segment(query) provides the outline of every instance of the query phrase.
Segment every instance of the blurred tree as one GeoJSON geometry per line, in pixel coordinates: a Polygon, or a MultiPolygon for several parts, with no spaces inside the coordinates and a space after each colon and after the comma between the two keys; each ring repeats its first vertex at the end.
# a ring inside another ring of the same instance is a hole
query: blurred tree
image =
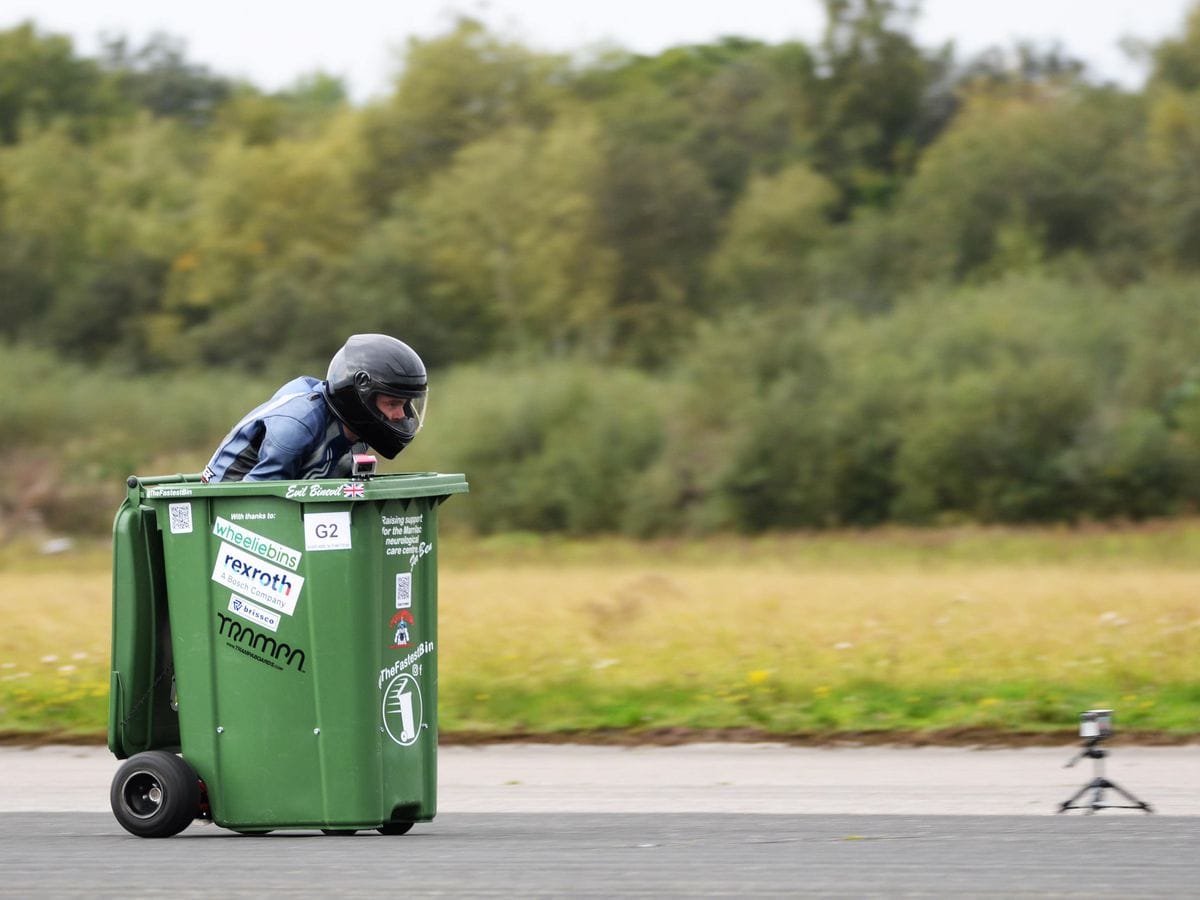
{"type": "Polygon", "coordinates": [[[596,123],[587,120],[567,119],[539,134],[527,128],[510,129],[464,147],[448,170],[436,176],[413,207],[413,240],[426,275],[427,314],[456,324],[464,339],[457,355],[475,354],[487,346],[544,354],[580,350],[602,353],[610,339],[615,257],[603,244],[596,201],[602,169],[596,123]]]}
{"type": "Polygon", "coordinates": [[[864,313],[875,313],[891,309],[906,292],[914,287],[911,271],[913,258],[921,239],[920,233],[905,220],[903,215],[870,206],[856,208],[851,220],[841,224],[809,259],[818,303],[850,307],[864,313]]]}
{"type": "Polygon", "coordinates": [[[633,363],[661,365],[669,359],[703,303],[703,263],[718,234],[721,201],[704,166],[693,155],[695,94],[731,56],[741,55],[740,47],[721,45],[675,48],[653,58],[614,55],[579,76],[574,88],[598,114],[603,163],[595,196],[600,214],[600,242],[616,254],[611,326],[612,347],[617,357],[633,363]]]}
{"type": "Polygon", "coordinates": [[[1151,228],[1155,247],[1162,262],[1186,270],[1194,270],[1200,263],[1200,91],[1186,92],[1171,87],[1160,87],[1152,96],[1146,148],[1149,162],[1148,183],[1151,228]]]}
{"type": "Polygon", "coordinates": [[[815,104],[813,156],[817,170],[839,185],[849,206],[861,203],[882,204],[889,200],[903,176],[913,169],[922,146],[935,137],[952,111],[933,87],[944,82],[942,76],[949,62],[946,55],[927,57],[916,45],[907,30],[915,17],[917,4],[891,0],[824,0],[827,24],[819,58],[819,79],[815,104]]]}
{"type": "Polygon", "coordinates": [[[558,57],[540,55],[489,33],[479,22],[463,18],[449,35],[427,41],[410,39],[392,98],[365,110],[361,122],[364,152],[358,174],[359,184],[377,212],[385,212],[396,190],[417,186],[450,163],[459,148],[505,128],[518,125],[542,128],[549,124],[562,97],[566,61],[558,57]]]}
{"type": "Polygon", "coordinates": [[[276,97],[265,95],[251,88],[240,88],[222,103],[215,116],[211,133],[225,139],[235,140],[248,145],[268,145],[285,137],[307,137],[303,133],[290,128],[288,105],[276,97]]]}
{"type": "Polygon", "coordinates": [[[792,42],[773,47],[741,38],[729,37],[713,44],[673,47],[654,57],[611,53],[573,75],[572,88],[605,123],[605,130],[629,142],[666,145],[703,168],[722,212],[734,203],[752,171],[773,171],[805,150],[817,62],[807,46],[792,42]]]}
{"type": "Polygon", "coordinates": [[[771,47],[742,39],[726,38],[719,46],[727,50],[730,58],[688,93],[688,125],[684,147],[690,157],[704,169],[724,213],[741,194],[751,173],[775,170],[805,152],[810,133],[816,61],[808,46],[793,42],[771,47]]]}
{"type": "Polygon", "coordinates": [[[104,93],[96,63],[75,56],[72,40],[64,35],[41,35],[30,21],[0,33],[0,144],[12,144],[18,140],[23,126],[34,128],[43,127],[61,118],[67,120],[75,137],[86,137],[116,108],[111,98],[104,93]]]}
{"type": "Polygon", "coordinates": [[[1087,66],[1084,62],[1072,56],[1057,42],[1046,46],[1020,40],[1012,49],[993,47],[986,49],[964,63],[958,71],[952,73],[958,87],[970,91],[1008,89],[1016,91],[1047,84],[1069,85],[1083,81],[1087,66]]]}
{"type": "Polygon", "coordinates": [[[287,108],[290,120],[302,124],[323,124],[346,110],[350,103],[345,83],[341,78],[316,70],[300,77],[290,87],[275,95],[287,108]]]}
{"type": "Polygon", "coordinates": [[[931,278],[990,277],[1011,269],[1029,268],[1071,253],[1089,255],[1108,276],[1118,280],[1138,274],[1146,240],[1141,192],[1145,169],[1140,157],[1141,116],[1136,100],[1115,92],[1079,87],[1066,90],[1040,89],[1016,97],[1009,91],[975,93],[950,129],[926,152],[896,211],[896,222],[909,233],[912,252],[907,262],[915,282],[931,278]]]}
{"type": "Polygon", "coordinates": [[[795,164],[772,175],[755,177],[728,218],[726,235],[710,262],[714,291],[736,304],[762,305],[814,299],[812,255],[830,235],[830,217],[839,200],[836,187],[805,164],[795,164]]]}
{"type": "Polygon", "coordinates": [[[158,116],[174,118],[195,126],[208,125],[222,102],[232,95],[235,86],[231,80],[211,73],[207,67],[186,61],[184,41],[162,33],[155,33],[141,47],[133,48],[124,36],[108,40],[101,49],[100,66],[117,88],[119,94],[138,107],[158,116]]]}
{"type": "Polygon", "coordinates": [[[825,407],[834,362],[826,355],[819,338],[827,322],[811,310],[777,309],[751,311],[741,308],[699,324],[672,371],[671,405],[662,452],[638,479],[625,527],[635,532],[738,529],[750,531],[779,526],[829,525],[833,500],[828,466],[833,432],[825,407]]]}
{"type": "Polygon", "coordinates": [[[1192,0],[1184,22],[1183,34],[1176,38],[1168,38],[1149,51],[1153,67],[1149,84],[1149,88],[1168,87],[1185,92],[1200,90],[1200,4],[1192,0]]]}
{"type": "Polygon", "coordinates": [[[332,288],[331,301],[334,307],[345,311],[344,324],[353,323],[355,331],[393,334],[416,347],[428,367],[440,367],[475,356],[491,344],[496,324],[477,310],[473,316],[469,310],[460,313],[448,303],[435,300],[430,289],[431,274],[427,269],[422,246],[422,230],[414,208],[398,203],[390,217],[371,223],[347,256],[345,268],[332,288]]]}
{"type": "Polygon", "coordinates": [[[1187,270],[1196,269],[1200,244],[1200,174],[1200,124],[1196,121],[1200,111],[1200,4],[1193,4],[1187,18],[1184,33],[1179,38],[1165,40],[1151,51],[1154,68],[1146,94],[1150,109],[1147,148],[1151,170],[1149,189],[1152,207],[1151,226],[1162,262],[1187,270]]]}
{"type": "Polygon", "coordinates": [[[894,411],[889,427],[899,439],[893,470],[896,493],[892,516],[925,522],[945,517],[989,521],[1063,520],[1113,514],[1115,495],[1130,515],[1162,514],[1178,507],[1194,478],[1195,467],[1167,433],[1159,411],[1165,386],[1184,371],[1200,345],[1190,336],[1176,333],[1196,315],[1171,316],[1183,294],[1139,287],[1116,291],[1092,281],[1076,284],[1043,276],[1010,277],[985,287],[923,292],[868,329],[853,328],[837,337],[841,352],[887,375],[894,411]]]}
{"type": "Polygon", "coordinates": [[[1010,363],[965,372],[950,382],[932,386],[925,410],[906,419],[895,472],[898,491],[893,512],[901,520],[926,521],[948,514],[983,521],[1022,521],[1058,519],[1075,506],[1072,486],[1058,464],[1059,457],[1072,447],[1089,411],[1088,388],[1080,372],[1061,359],[1041,360],[1023,368],[1010,363]]]}
{"type": "Polygon", "coordinates": [[[525,366],[506,357],[503,364],[459,366],[437,385],[438,396],[450,399],[428,426],[432,432],[405,453],[423,454],[418,459],[438,459],[438,465],[472,473],[474,500],[466,514],[478,530],[485,533],[519,530],[554,531],[583,534],[617,530],[637,494],[628,487],[658,453],[666,411],[658,384],[642,373],[611,365],[597,366],[570,360],[541,361],[525,366]]]}
{"type": "Polygon", "coordinates": [[[628,362],[654,366],[667,364],[703,309],[703,267],[718,235],[717,198],[700,166],[666,146],[622,140],[621,136],[609,134],[599,195],[602,242],[617,253],[612,322],[614,352],[628,362]]]}
{"type": "Polygon", "coordinates": [[[93,143],[89,151],[90,190],[87,217],[72,224],[83,241],[83,254],[71,277],[58,287],[54,304],[46,309],[43,321],[48,339],[63,351],[93,359],[118,360],[126,366],[147,367],[155,361],[149,350],[153,325],[158,319],[170,264],[186,247],[188,221],[195,202],[195,183],[205,155],[197,150],[194,134],[173,119],[154,119],[145,112],[129,126],[93,143]]]}
{"type": "Polygon", "coordinates": [[[0,329],[10,335],[31,336],[33,326],[53,304],[59,290],[76,278],[87,253],[83,225],[87,222],[93,203],[94,167],[86,149],[74,141],[64,125],[33,134],[14,146],[0,147],[0,271],[4,313],[0,329]]]}
{"type": "Polygon", "coordinates": [[[253,367],[312,341],[336,350],[336,334],[323,333],[321,323],[334,312],[328,309],[333,295],[330,284],[365,229],[366,216],[353,185],[352,162],[358,151],[352,130],[340,127],[336,119],[320,137],[304,141],[282,140],[268,146],[248,146],[229,139],[218,148],[199,187],[195,216],[189,225],[189,246],[172,261],[165,307],[176,323],[162,332],[159,353],[187,351],[210,363],[240,360],[253,367]],[[177,340],[184,329],[189,334],[186,343],[177,340]]]}
{"type": "Polygon", "coordinates": [[[1188,440],[1175,440],[1168,425],[1156,410],[1107,406],[1096,410],[1079,434],[1076,446],[1062,455],[1058,467],[1079,487],[1075,512],[1096,519],[1122,518],[1138,520],[1183,511],[1197,499],[1197,477],[1200,473],[1200,456],[1197,445],[1188,440]]]}
{"type": "MultiPolygon", "coordinates": [[[[349,103],[343,82],[339,78],[316,72],[298,79],[292,87],[275,94],[264,94],[248,86],[240,86],[219,107],[213,130],[221,136],[235,136],[247,144],[267,144],[282,138],[317,138],[334,117],[348,110],[349,103]]],[[[344,124],[350,128],[352,123],[348,118],[344,124]]]]}

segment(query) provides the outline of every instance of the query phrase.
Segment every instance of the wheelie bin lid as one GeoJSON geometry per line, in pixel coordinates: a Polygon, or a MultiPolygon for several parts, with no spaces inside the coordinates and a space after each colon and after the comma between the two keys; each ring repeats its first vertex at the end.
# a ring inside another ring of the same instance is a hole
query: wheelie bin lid
{"type": "Polygon", "coordinates": [[[388,474],[359,479],[326,479],[295,481],[271,481],[203,483],[198,473],[148,477],[131,476],[126,480],[130,501],[213,496],[273,496],[304,503],[319,502],[345,502],[349,500],[382,500],[424,497],[440,497],[469,492],[468,482],[463,474],[423,473],[388,474]]]}

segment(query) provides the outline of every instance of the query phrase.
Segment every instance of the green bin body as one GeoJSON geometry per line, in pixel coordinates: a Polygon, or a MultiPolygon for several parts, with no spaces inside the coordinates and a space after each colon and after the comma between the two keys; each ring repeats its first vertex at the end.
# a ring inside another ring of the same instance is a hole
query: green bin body
{"type": "Polygon", "coordinates": [[[120,760],[154,748],[180,752],[204,783],[209,814],[218,825],[244,831],[288,828],[365,829],[400,822],[428,821],[436,812],[437,693],[437,510],[444,498],[468,490],[462,475],[387,475],[356,481],[200,483],[198,477],[131,478],[128,494],[115,519],[109,748],[120,760]]]}

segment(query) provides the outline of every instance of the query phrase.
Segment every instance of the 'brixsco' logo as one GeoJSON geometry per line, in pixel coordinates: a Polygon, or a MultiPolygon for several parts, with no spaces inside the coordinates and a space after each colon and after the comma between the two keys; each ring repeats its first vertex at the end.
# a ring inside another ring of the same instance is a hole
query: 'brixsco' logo
{"type": "Polygon", "coordinates": [[[231,617],[218,611],[219,626],[218,633],[227,639],[227,645],[244,654],[278,669],[282,669],[285,665],[294,668],[303,673],[306,655],[302,649],[291,646],[259,631],[248,625],[243,625],[231,617]],[[280,665],[272,661],[282,661],[284,665],[280,665]]]}
{"type": "Polygon", "coordinates": [[[282,618],[277,612],[265,609],[232,593],[227,609],[241,618],[268,629],[273,632],[277,631],[282,618]]]}

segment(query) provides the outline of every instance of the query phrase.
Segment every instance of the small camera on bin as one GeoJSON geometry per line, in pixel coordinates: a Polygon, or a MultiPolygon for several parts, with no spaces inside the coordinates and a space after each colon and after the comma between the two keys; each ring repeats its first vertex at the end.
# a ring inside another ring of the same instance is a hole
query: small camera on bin
{"type": "Polygon", "coordinates": [[[1080,736],[1084,738],[1093,739],[1097,741],[1103,740],[1111,736],[1113,731],[1113,711],[1109,709],[1096,709],[1083,712],[1080,717],[1080,736]]]}
{"type": "Polygon", "coordinates": [[[375,456],[368,454],[354,454],[352,461],[352,477],[365,479],[373,477],[376,473],[377,465],[377,460],[375,456]]]}

